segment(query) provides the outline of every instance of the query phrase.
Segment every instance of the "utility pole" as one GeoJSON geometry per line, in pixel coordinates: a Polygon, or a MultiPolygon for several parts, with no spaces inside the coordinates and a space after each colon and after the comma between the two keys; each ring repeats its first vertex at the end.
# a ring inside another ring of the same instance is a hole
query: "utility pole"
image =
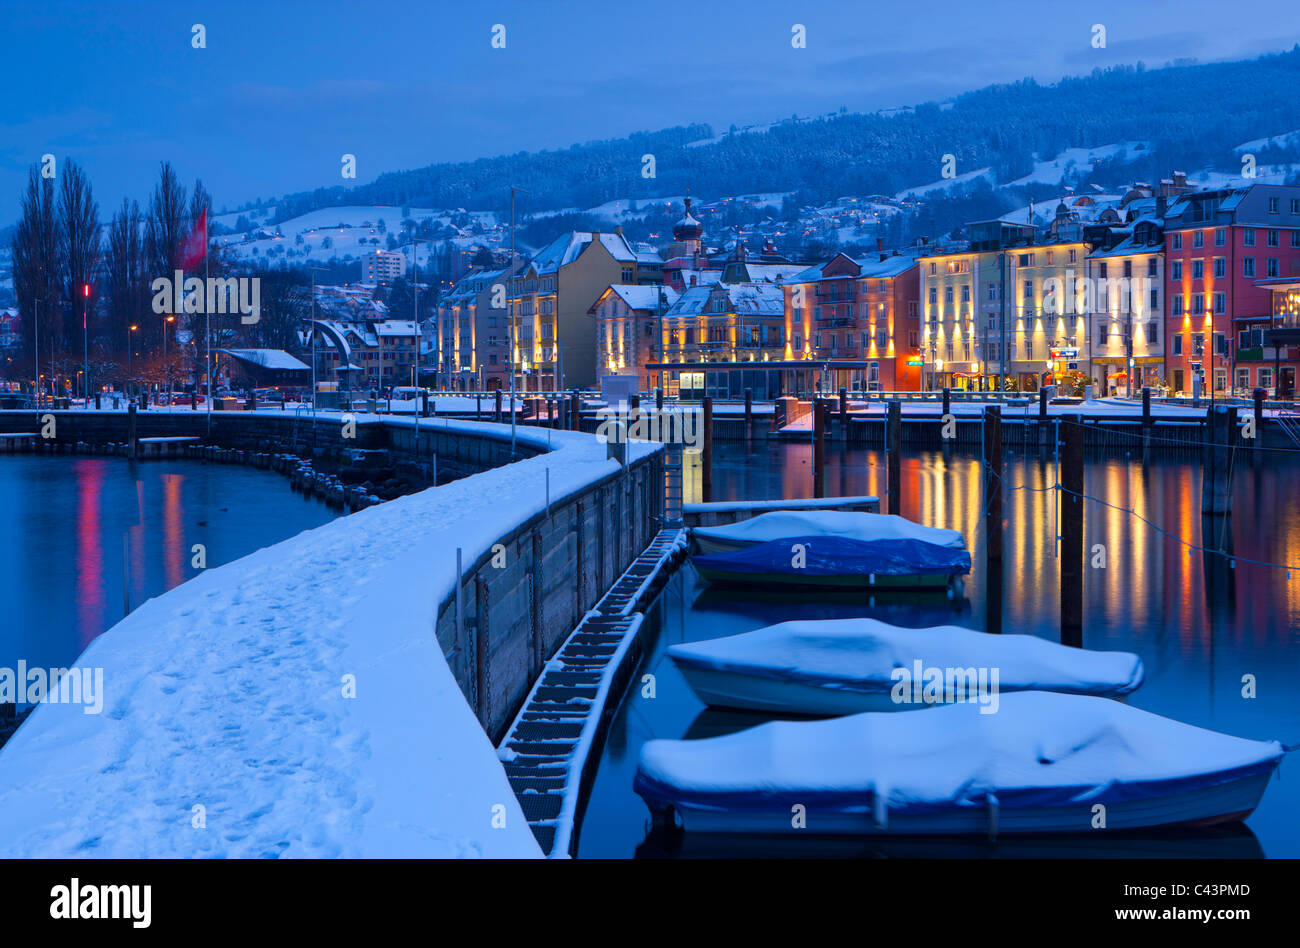
{"type": "Polygon", "coordinates": [[[516,256],[515,228],[516,224],[516,193],[532,193],[510,184],[511,199],[510,216],[511,238],[511,255],[507,281],[511,291],[508,297],[508,315],[510,326],[510,403],[509,408],[511,420],[511,459],[516,457],[516,416],[515,403],[516,383],[515,354],[517,341],[516,324],[516,309],[514,291],[514,267],[516,256]]]}

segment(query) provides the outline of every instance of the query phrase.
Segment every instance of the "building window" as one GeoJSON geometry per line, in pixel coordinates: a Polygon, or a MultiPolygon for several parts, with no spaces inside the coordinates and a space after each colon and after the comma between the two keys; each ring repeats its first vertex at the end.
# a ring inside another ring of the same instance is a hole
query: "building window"
{"type": "Polygon", "coordinates": [[[937,263],[932,261],[930,264],[930,269],[929,271],[931,275],[937,274],[937,263]]]}
{"type": "Polygon", "coordinates": [[[989,301],[997,301],[999,298],[999,286],[996,284],[989,284],[987,288],[987,297],[989,301]]]}
{"type": "Polygon", "coordinates": [[[1203,279],[1204,275],[1204,260],[1198,259],[1193,261],[1193,279],[1198,280],[1203,279]]]}
{"type": "Polygon", "coordinates": [[[1293,249],[1300,248],[1300,230],[1295,230],[1290,232],[1290,244],[1293,249]]]}
{"type": "Polygon", "coordinates": [[[888,330],[885,328],[879,328],[876,333],[877,345],[880,348],[886,348],[888,344],[888,330]]]}
{"type": "Polygon", "coordinates": [[[1175,295],[1172,300],[1172,306],[1171,315],[1178,316],[1183,315],[1184,309],[1184,303],[1182,295],[1175,295]]]}
{"type": "Polygon", "coordinates": [[[1104,322],[1099,326],[1098,340],[1100,346],[1105,347],[1109,345],[1109,340],[1110,328],[1109,323],[1104,322]]]}
{"type": "Polygon", "coordinates": [[[1205,311],[1205,298],[1204,294],[1195,294],[1191,297],[1193,306],[1192,311],[1192,315],[1202,315],[1205,311]]]}
{"type": "Polygon", "coordinates": [[[1181,356],[1183,348],[1183,339],[1181,334],[1176,334],[1172,339],[1172,354],[1175,355],[1181,356]]]}
{"type": "Polygon", "coordinates": [[[1280,199],[1276,197],[1270,197],[1268,200],[1268,214],[1276,214],[1280,213],[1280,199]]]}
{"type": "Polygon", "coordinates": [[[1182,237],[1181,233],[1176,233],[1172,235],[1171,241],[1173,250],[1182,250],[1182,237]]]}
{"type": "Polygon", "coordinates": [[[937,304],[937,287],[929,287],[929,303],[933,305],[937,304]]]}
{"type": "Polygon", "coordinates": [[[910,330],[908,336],[908,344],[910,349],[918,349],[918,332],[915,330],[910,330]]]}
{"type": "Polygon", "coordinates": [[[1243,276],[1253,278],[1256,274],[1255,257],[1243,257],[1243,276]]]}
{"type": "Polygon", "coordinates": [[[1046,266],[1052,266],[1054,261],[1054,255],[1053,251],[1048,250],[1050,251],[1046,251],[1046,266]]]}
{"type": "Polygon", "coordinates": [[[1216,257],[1213,261],[1213,273],[1215,278],[1221,278],[1226,276],[1226,258],[1220,257],[1216,257]]]}
{"type": "Polygon", "coordinates": [[[1104,261],[1101,261],[1098,266],[1099,267],[1098,276],[1102,279],[1106,279],[1108,275],[1108,263],[1104,261]]]}
{"type": "Polygon", "coordinates": [[[1198,230],[1193,233],[1193,248],[1202,248],[1204,245],[1204,233],[1198,230]]]}
{"type": "Polygon", "coordinates": [[[1273,387],[1273,369],[1261,367],[1258,371],[1258,380],[1259,386],[1271,391],[1273,387]]]}
{"type": "Polygon", "coordinates": [[[1279,263],[1278,258],[1268,258],[1266,265],[1266,278],[1277,278],[1279,275],[1279,263]]]}
{"type": "Polygon", "coordinates": [[[1182,261],[1176,260],[1171,262],[1171,279],[1177,281],[1182,279],[1182,261]]]}
{"type": "Polygon", "coordinates": [[[1245,228],[1243,231],[1243,242],[1245,246],[1251,247],[1256,246],[1256,232],[1254,228],[1245,228]]]}
{"type": "Polygon", "coordinates": [[[1153,312],[1159,308],[1159,293],[1158,288],[1152,288],[1149,292],[1149,310],[1153,312]]]}
{"type": "Polygon", "coordinates": [[[1148,321],[1146,324],[1146,341],[1148,345],[1155,344],[1158,339],[1158,323],[1155,321],[1148,321]]]}
{"type": "Polygon", "coordinates": [[[801,352],[803,347],[801,334],[796,332],[792,334],[792,347],[794,352],[801,352]]]}
{"type": "Polygon", "coordinates": [[[1076,263],[1076,249],[1069,249],[1068,254],[1068,259],[1069,263],[1076,263]]]}
{"type": "Polygon", "coordinates": [[[1215,314],[1222,314],[1226,313],[1226,294],[1221,292],[1217,292],[1213,295],[1214,307],[1215,314]]]}
{"type": "Polygon", "coordinates": [[[1279,247],[1279,231],[1275,229],[1270,229],[1266,231],[1266,246],[1273,248],[1279,247]]]}
{"type": "Polygon", "coordinates": [[[1019,266],[1025,267],[1028,266],[1035,266],[1035,256],[1033,253],[1019,254],[1019,266]]]}
{"type": "Polygon", "coordinates": [[[1227,233],[1225,228],[1219,228],[1215,230],[1215,236],[1214,245],[1217,247],[1221,247],[1226,245],[1226,239],[1227,233]]]}

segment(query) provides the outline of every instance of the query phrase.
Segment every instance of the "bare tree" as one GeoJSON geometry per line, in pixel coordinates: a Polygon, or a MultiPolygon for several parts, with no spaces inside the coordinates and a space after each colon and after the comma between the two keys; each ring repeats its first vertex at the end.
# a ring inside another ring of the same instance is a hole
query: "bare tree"
{"type": "Polygon", "coordinates": [[[59,309],[57,224],[53,181],[40,175],[38,166],[30,168],[27,187],[21,202],[20,217],[12,242],[13,281],[21,318],[22,343],[25,355],[34,355],[39,320],[40,363],[45,373],[49,374],[52,344],[64,335],[63,315],[59,309]]]}
{"type": "MultiPolygon", "coordinates": [[[[109,303],[108,338],[110,351],[116,351],[132,342],[137,351],[161,346],[161,318],[151,318],[149,285],[144,244],[142,215],[137,202],[123,199],[121,207],[110,223],[105,255],[105,270],[109,303]],[[133,334],[130,327],[134,325],[138,328],[133,334]]],[[[129,365],[133,361],[124,357],[123,361],[129,365]]]]}

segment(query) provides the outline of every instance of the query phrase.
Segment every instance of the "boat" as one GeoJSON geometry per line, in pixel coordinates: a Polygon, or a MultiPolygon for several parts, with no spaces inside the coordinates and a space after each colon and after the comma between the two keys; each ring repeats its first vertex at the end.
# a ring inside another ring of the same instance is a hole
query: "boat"
{"type": "Polygon", "coordinates": [[[1030,690],[1113,697],[1125,696],[1141,685],[1144,671],[1141,659],[1133,653],[1093,651],[1061,645],[1031,635],[995,635],[950,625],[916,629],[904,628],[867,618],[785,622],[736,635],[671,645],[667,653],[701,701],[710,706],[807,715],[836,715],[920,709],[955,701],[977,701],[996,712],[1001,695],[1030,690]]]}
{"type": "Polygon", "coordinates": [[[711,583],[787,587],[825,587],[843,589],[921,589],[948,588],[950,597],[958,588],[960,577],[970,571],[971,561],[960,532],[918,525],[899,516],[839,511],[774,511],[732,525],[692,529],[694,555],[691,560],[701,578],[711,583]]]}
{"type": "Polygon", "coordinates": [[[746,520],[719,526],[691,528],[692,552],[700,554],[718,554],[734,552],[763,543],[795,537],[834,537],[862,541],[912,539],[958,550],[965,550],[964,539],[959,531],[920,525],[897,515],[833,510],[780,510],[758,515],[746,520]]]}
{"type": "Polygon", "coordinates": [[[1101,697],[1033,691],[1004,695],[997,714],[984,714],[976,704],[956,703],[910,714],[873,712],[814,721],[775,721],[723,737],[690,741],[656,739],[643,744],[634,785],[659,824],[698,833],[963,836],[1130,831],[1173,826],[1205,826],[1242,821],[1254,811],[1286,750],[1280,742],[1248,740],[1196,727],[1101,697]]]}

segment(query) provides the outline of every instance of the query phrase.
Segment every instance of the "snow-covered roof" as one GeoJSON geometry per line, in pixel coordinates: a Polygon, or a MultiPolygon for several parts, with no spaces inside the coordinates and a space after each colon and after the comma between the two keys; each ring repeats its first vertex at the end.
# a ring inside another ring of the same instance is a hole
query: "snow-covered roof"
{"type": "Polygon", "coordinates": [[[531,266],[538,274],[552,273],[576,260],[589,244],[597,240],[619,262],[663,262],[658,253],[647,249],[638,250],[633,248],[621,234],[597,232],[571,231],[557,238],[537,252],[532,259],[531,266]]]}
{"type": "Polygon", "coordinates": [[[308,370],[310,367],[282,349],[259,349],[223,349],[217,350],[242,361],[248,362],[267,370],[308,370]]]}
{"type": "MultiPolygon", "coordinates": [[[[631,310],[657,310],[661,289],[664,297],[664,307],[666,312],[679,297],[679,292],[670,287],[657,285],[640,285],[616,284],[608,287],[603,295],[611,292],[619,296],[631,310]]],[[[594,311],[595,303],[591,309],[594,311]]]]}
{"type": "Polygon", "coordinates": [[[391,319],[375,323],[374,328],[375,333],[380,337],[403,336],[417,335],[419,331],[416,323],[412,320],[395,320],[391,319]]]}

